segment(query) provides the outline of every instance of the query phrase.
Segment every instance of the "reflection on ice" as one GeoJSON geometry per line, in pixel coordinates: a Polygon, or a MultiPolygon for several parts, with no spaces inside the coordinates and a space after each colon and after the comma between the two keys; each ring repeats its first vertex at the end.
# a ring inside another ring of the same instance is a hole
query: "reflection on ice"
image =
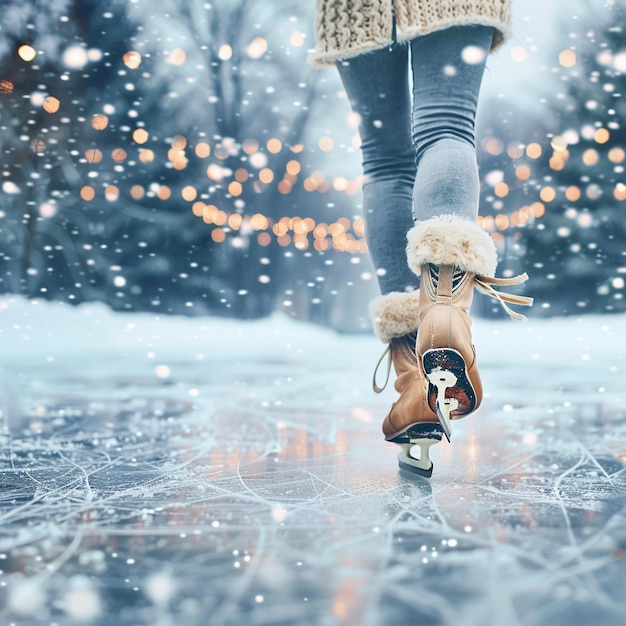
{"type": "MultiPolygon", "coordinates": [[[[22,624],[358,624],[407,623],[484,625],[619,624],[626,608],[623,590],[626,548],[626,418],[620,381],[621,357],[613,353],[615,337],[598,338],[596,317],[584,321],[534,322],[521,340],[517,325],[478,323],[476,337],[488,395],[478,414],[453,424],[453,440],[433,447],[434,473],[430,481],[397,470],[397,448],[381,440],[380,420],[395,395],[374,396],[367,385],[380,347],[372,337],[342,337],[280,318],[238,327],[243,343],[232,346],[232,322],[210,321],[211,332],[202,336],[199,321],[174,319],[154,325],[150,317],[131,318],[146,344],[118,345],[107,336],[85,340],[77,353],[52,336],[24,352],[10,331],[14,318],[1,321],[5,338],[0,465],[0,622],[22,624]],[[578,344],[564,341],[574,323],[590,358],[577,360],[578,344]],[[159,377],[154,365],[167,364],[170,376],[159,377]],[[512,345],[511,355],[502,356],[502,345],[512,345]]],[[[46,312],[81,338],[96,322],[114,338],[130,320],[96,309],[84,326],[81,309],[58,311],[46,312]]]]}

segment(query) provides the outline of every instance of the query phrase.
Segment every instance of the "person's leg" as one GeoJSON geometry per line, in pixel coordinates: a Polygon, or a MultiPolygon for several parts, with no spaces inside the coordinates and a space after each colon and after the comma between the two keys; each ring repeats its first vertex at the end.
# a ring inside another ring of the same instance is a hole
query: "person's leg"
{"type": "Polygon", "coordinates": [[[414,211],[416,224],[408,233],[407,257],[410,266],[421,278],[416,352],[428,381],[427,401],[431,410],[437,413],[446,435],[451,436],[450,421],[473,412],[482,400],[482,389],[471,333],[470,308],[475,287],[497,299],[524,304],[531,303],[503,294],[497,294],[491,286],[516,284],[525,280],[524,276],[504,280],[494,278],[497,264],[497,251],[490,236],[477,222],[479,183],[475,150],[474,125],[479,92],[486,59],[491,44],[493,29],[479,25],[452,28],[412,41],[411,46],[414,83],[413,138],[416,147],[418,167],[414,192],[414,211]]]}
{"type": "Polygon", "coordinates": [[[363,191],[363,212],[368,246],[382,293],[403,292],[417,287],[418,280],[408,267],[405,253],[407,232],[412,226],[412,196],[416,170],[415,151],[411,138],[411,116],[408,59],[408,46],[394,45],[389,48],[369,53],[338,63],[339,72],[353,110],[361,117],[359,127],[365,179],[363,191]]]}
{"type": "MultiPolygon", "coordinates": [[[[427,452],[431,444],[442,437],[437,416],[428,406],[426,400],[426,383],[414,352],[419,313],[418,309],[419,291],[415,291],[419,281],[409,268],[406,255],[407,233],[413,226],[412,213],[412,196],[416,170],[415,151],[411,137],[411,114],[408,45],[395,45],[390,48],[366,54],[339,64],[339,70],[353,109],[359,116],[365,179],[364,188],[364,213],[367,241],[383,295],[371,302],[370,311],[376,332],[382,341],[389,344],[389,355],[397,376],[394,387],[400,395],[383,421],[383,432],[386,439],[403,446],[399,461],[402,468],[429,477],[433,468],[427,452]],[[418,443],[424,442],[422,457],[416,459],[409,452],[417,443],[410,443],[412,438],[418,443]]],[[[375,391],[383,390],[374,382],[375,391]]]]}
{"type": "Polygon", "coordinates": [[[480,86],[493,34],[493,28],[482,26],[459,26],[414,39],[411,43],[411,55],[413,79],[413,108],[412,131],[417,157],[418,168],[413,193],[414,220],[418,222],[440,215],[452,215],[475,222],[478,213],[479,185],[475,145],[475,120],[480,86]]]}
{"type": "Polygon", "coordinates": [[[414,190],[414,218],[417,225],[409,231],[407,252],[410,266],[421,278],[419,310],[420,320],[416,345],[416,352],[429,383],[427,395],[430,408],[437,413],[447,436],[451,435],[450,420],[472,413],[482,401],[482,387],[476,363],[470,328],[472,322],[469,314],[474,288],[474,276],[495,271],[496,256],[493,242],[477,223],[479,188],[474,129],[479,90],[493,33],[493,28],[478,26],[463,26],[448,29],[413,40],[411,46],[413,81],[413,109],[412,132],[417,155],[418,168],[414,190]]]}

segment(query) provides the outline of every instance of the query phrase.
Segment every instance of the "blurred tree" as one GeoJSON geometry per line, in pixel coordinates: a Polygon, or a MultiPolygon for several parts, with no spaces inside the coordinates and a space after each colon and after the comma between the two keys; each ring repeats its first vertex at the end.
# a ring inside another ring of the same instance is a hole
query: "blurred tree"
{"type": "Polygon", "coordinates": [[[623,121],[626,117],[623,95],[626,91],[626,53],[623,27],[626,5],[623,0],[604,3],[584,3],[582,13],[564,19],[562,40],[569,44],[555,51],[556,66],[546,107],[554,115],[552,124],[537,122],[547,136],[533,179],[538,191],[538,200],[546,205],[545,215],[534,227],[525,229],[523,238],[527,251],[527,258],[539,271],[533,273],[532,291],[551,307],[551,313],[568,314],[625,310],[624,289],[626,227],[623,218],[626,189],[624,172],[626,137],[623,121]]]}
{"type": "MultiPolygon", "coordinates": [[[[67,194],[69,180],[77,181],[74,168],[64,169],[61,165],[70,149],[71,129],[65,117],[59,124],[59,92],[65,92],[71,85],[71,75],[55,71],[61,63],[65,42],[72,41],[75,31],[72,24],[64,18],[71,3],[61,1],[56,3],[36,2],[20,4],[4,2],[0,7],[0,68],[0,112],[2,159],[2,191],[0,199],[2,213],[0,257],[2,261],[2,290],[33,294],[36,285],[46,273],[46,257],[54,256],[60,248],[66,248],[68,257],[74,257],[74,247],[66,230],[44,227],[46,218],[56,214],[59,200],[67,194]],[[51,29],[49,24],[56,24],[59,28],[51,29]],[[39,245],[38,237],[46,242],[39,245]]],[[[71,275],[70,265],[61,270],[57,265],[54,282],[62,272],[71,275]]],[[[77,113],[76,102],[66,101],[73,118],[77,113]]]]}
{"type": "MultiPolygon", "coordinates": [[[[561,27],[563,33],[553,54],[554,64],[546,64],[545,72],[551,77],[542,84],[543,110],[538,113],[517,108],[515,104],[499,100],[487,104],[481,133],[483,139],[478,151],[482,182],[481,209],[483,226],[493,234],[502,258],[501,272],[529,271],[531,278],[526,291],[537,299],[532,315],[577,314],[588,312],[623,311],[626,307],[623,296],[624,290],[626,226],[622,218],[626,196],[624,165],[626,161],[626,137],[623,125],[626,109],[622,95],[626,90],[626,53],[622,24],[626,9],[625,0],[614,0],[600,6],[588,1],[574,17],[565,15],[561,27]]],[[[484,312],[490,313],[491,302],[484,312]]]]}
{"type": "Polygon", "coordinates": [[[545,163],[548,176],[544,177],[540,194],[547,206],[543,230],[533,229],[525,233],[530,259],[542,265],[546,280],[544,290],[553,294],[545,300],[559,300],[556,312],[569,314],[587,311],[623,311],[626,307],[623,296],[624,288],[626,226],[622,217],[626,195],[624,171],[626,136],[623,124],[626,112],[622,95],[626,90],[626,53],[623,28],[625,9],[623,0],[605,3],[584,3],[582,14],[566,19],[562,26],[568,46],[554,52],[559,64],[559,83],[548,102],[548,107],[558,113],[558,124],[551,128],[550,143],[546,148],[545,163]]]}
{"type": "Polygon", "coordinates": [[[18,7],[2,4],[0,110],[3,124],[1,290],[77,302],[99,299],[117,308],[197,314],[207,312],[248,317],[264,315],[279,307],[296,315],[328,322],[341,287],[369,278],[357,263],[364,252],[361,220],[354,218],[358,180],[344,176],[343,163],[330,179],[319,169],[337,167],[346,151],[355,152],[343,139],[332,155],[335,127],[344,128],[345,121],[327,116],[339,85],[305,63],[312,7],[294,0],[280,4],[247,0],[188,1],[113,0],[104,6],[95,0],[46,2],[27,0],[18,7]]]}

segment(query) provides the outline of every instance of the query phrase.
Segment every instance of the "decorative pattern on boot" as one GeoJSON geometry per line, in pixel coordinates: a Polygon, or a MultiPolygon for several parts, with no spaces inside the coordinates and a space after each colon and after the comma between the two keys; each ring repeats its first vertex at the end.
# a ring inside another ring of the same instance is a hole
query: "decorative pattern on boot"
{"type": "MultiPolygon", "coordinates": [[[[452,284],[452,291],[453,295],[463,286],[467,273],[460,269],[455,267],[453,271],[452,284]]],[[[428,265],[431,282],[431,287],[434,293],[436,293],[439,277],[439,266],[430,264],[428,265]]]]}

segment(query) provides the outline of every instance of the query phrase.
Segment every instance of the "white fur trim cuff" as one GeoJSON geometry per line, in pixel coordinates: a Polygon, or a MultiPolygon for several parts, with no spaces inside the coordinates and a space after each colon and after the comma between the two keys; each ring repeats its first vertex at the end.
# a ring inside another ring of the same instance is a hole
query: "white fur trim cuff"
{"type": "Polygon", "coordinates": [[[420,222],[407,233],[407,259],[409,267],[419,276],[423,264],[430,263],[436,265],[453,265],[467,272],[493,277],[497,266],[497,251],[490,235],[476,223],[453,216],[441,216],[420,222]]]}
{"type": "Polygon", "coordinates": [[[373,321],[375,333],[383,343],[389,343],[392,338],[397,338],[417,330],[419,322],[419,290],[412,292],[393,292],[375,299],[370,303],[370,316],[373,321]]]}

